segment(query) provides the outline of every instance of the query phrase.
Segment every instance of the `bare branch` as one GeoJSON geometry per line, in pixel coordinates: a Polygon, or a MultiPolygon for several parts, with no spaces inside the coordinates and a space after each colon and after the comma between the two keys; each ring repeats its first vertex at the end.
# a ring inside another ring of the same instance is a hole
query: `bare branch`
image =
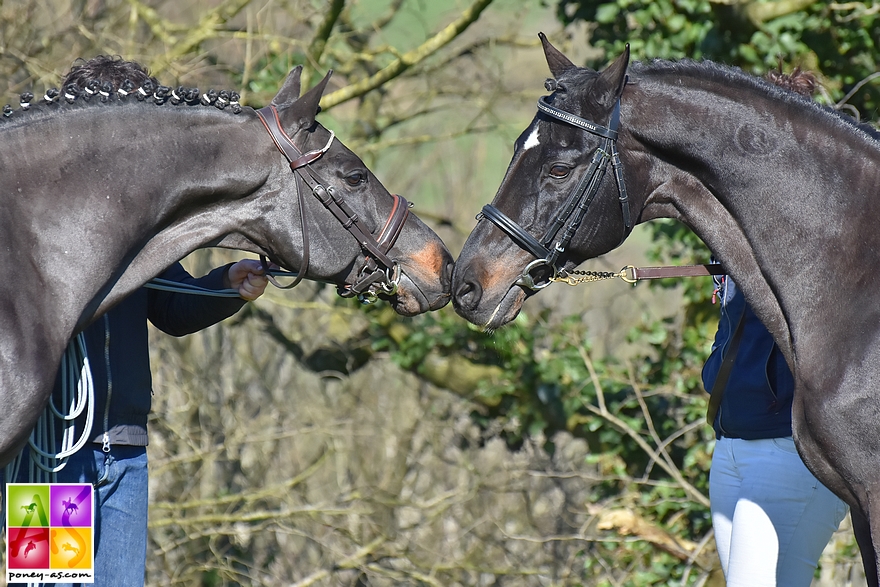
{"type": "Polygon", "coordinates": [[[386,542],[385,537],[378,537],[369,543],[359,548],[355,552],[336,563],[332,569],[322,569],[312,574],[308,577],[292,585],[292,587],[308,587],[320,581],[329,577],[338,569],[353,568],[361,564],[361,561],[372,554],[386,542]]]}
{"type": "Polygon", "coordinates": [[[321,23],[316,30],[313,38],[307,49],[306,54],[310,62],[311,67],[317,69],[326,44],[335,25],[345,5],[345,0],[332,0],[327,10],[321,23]]]}
{"type": "MultiPolygon", "coordinates": [[[[590,405],[586,406],[589,411],[601,417],[635,441],[642,450],[676,481],[685,492],[693,499],[705,507],[709,508],[709,500],[705,495],[684,479],[680,471],[673,465],[666,461],[658,451],[654,449],[634,430],[618,417],[608,411],[604,399],[604,393],[591,359],[585,350],[581,349],[581,354],[596,389],[599,406],[598,408],[590,405]]],[[[570,425],[576,423],[577,418],[574,418],[570,425]]]]}
{"type": "Polygon", "coordinates": [[[473,4],[461,14],[461,16],[433,37],[415,49],[406,53],[375,74],[360,82],[352,84],[323,97],[321,104],[322,108],[329,109],[342,103],[363,95],[370,91],[375,89],[400,75],[414,65],[422,61],[453,40],[478,19],[483,10],[491,4],[493,0],[475,0],[473,4]]]}
{"type": "MultiPolygon", "coordinates": [[[[175,62],[190,54],[197,47],[205,41],[215,36],[220,27],[235,16],[249,4],[251,0],[224,0],[222,4],[212,11],[207,12],[193,28],[180,40],[168,35],[167,23],[161,21],[156,23],[159,28],[154,30],[154,35],[157,31],[161,38],[172,42],[172,49],[150,64],[150,68],[153,74],[158,76],[170,69],[175,62]]],[[[150,13],[145,7],[141,14],[150,13]]],[[[137,9],[141,10],[140,2],[137,9]]]]}

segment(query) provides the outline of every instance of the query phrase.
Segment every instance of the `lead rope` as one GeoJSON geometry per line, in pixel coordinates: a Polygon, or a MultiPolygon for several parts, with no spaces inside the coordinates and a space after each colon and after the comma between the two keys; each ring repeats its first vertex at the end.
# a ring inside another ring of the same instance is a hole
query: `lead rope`
{"type": "Polygon", "coordinates": [[[104,354],[105,366],[107,377],[107,400],[105,404],[104,415],[103,419],[104,431],[102,438],[102,449],[105,454],[110,453],[109,424],[109,412],[113,389],[112,384],[112,375],[110,361],[110,337],[109,318],[108,314],[104,314],[105,333],[104,354]]]}
{"type": "MultiPolygon", "coordinates": [[[[95,411],[94,386],[84,335],[80,333],[70,342],[63,356],[60,369],[61,377],[61,408],[56,407],[51,396],[46,408],[41,414],[29,438],[30,456],[28,467],[28,480],[32,483],[54,483],[57,479],[57,473],[65,467],[69,458],[86,444],[94,422],[95,411]],[[84,412],[86,417],[83,428],[76,437],[75,422],[84,412]],[[58,427],[62,428],[60,449],[56,451],[58,427]]],[[[104,359],[107,376],[107,400],[104,407],[103,420],[102,450],[105,454],[105,468],[103,476],[95,485],[99,486],[106,482],[110,460],[109,411],[113,391],[109,352],[110,339],[109,316],[104,314],[105,333],[104,359]]],[[[240,297],[238,291],[232,288],[215,290],[155,277],[143,287],[185,294],[230,298],[240,297]]],[[[17,455],[3,470],[7,483],[16,480],[22,466],[23,452],[17,455]]],[[[267,270],[267,274],[296,277],[295,273],[279,270],[267,270]]]]}
{"type": "MultiPolygon", "coordinates": [[[[47,407],[40,416],[28,441],[31,450],[28,464],[28,478],[30,482],[55,482],[59,471],[66,465],[68,457],[82,448],[88,440],[85,431],[91,429],[94,397],[94,388],[84,338],[81,333],[68,346],[62,359],[60,370],[61,378],[61,408],[55,405],[54,398],[50,397],[47,407]],[[86,413],[86,422],[84,430],[77,437],[74,422],[82,413],[86,413]],[[60,449],[56,449],[59,427],[61,438],[60,449]]],[[[5,479],[10,483],[18,477],[23,461],[22,452],[4,468],[5,479]]]]}
{"type": "MultiPolygon", "coordinates": [[[[60,370],[62,381],[61,385],[62,407],[69,406],[65,414],[55,406],[51,395],[47,407],[41,415],[29,439],[30,453],[28,479],[29,483],[57,483],[57,472],[64,468],[68,457],[78,451],[89,440],[86,433],[91,427],[94,398],[94,387],[90,370],[84,335],[80,333],[68,346],[62,358],[60,370]],[[87,415],[87,421],[76,442],[72,442],[75,432],[74,420],[85,410],[87,415]],[[61,451],[50,453],[40,447],[54,450],[56,439],[55,432],[59,419],[63,428],[61,451]],[[76,396],[72,392],[71,380],[76,380],[76,396]],[[82,364],[77,380],[76,368],[82,364]]],[[[16,481],[22,459],[22,452],[3,470],[7,482],[16,481]]],[[[40,583],[27,583],[28,587],[39,587],[40,583]]]]}
{"type": "Polygon", "coordinates": [[[635,283],[635,281],[630,279],[627,274],[627,270],[630,266],[626,266],[618,272],[588,271],[572,270],[568,271],[564,277],[560,275],[553,276],[548,279],[553,282],[564,283],[571,286],[576,286],[582,284],[620,278],[628,283],[635,283]]]}

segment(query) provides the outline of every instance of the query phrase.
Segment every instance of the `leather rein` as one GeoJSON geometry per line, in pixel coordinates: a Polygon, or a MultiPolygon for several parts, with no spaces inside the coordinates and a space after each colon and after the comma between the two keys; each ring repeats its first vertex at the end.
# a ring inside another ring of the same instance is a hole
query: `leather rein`
{"type": "Polygon", "coordinates": [[[621,244],[633,229],[628,197],[624,181],[621,162],[616,144],[620,117],[620,100],[616,101],[609,127],[602,126],[552,106],[546,95],[537,102],[538,112],[603,138],[602,144],[594,153],[589,168],[562,207],[556,214],[552,223],[539,241],[513,220],[490,204],[485,205],[476,219],[485,218],[494,224],[522,248],[537,258],[525,266],[516,284],[536,291],[546,287],[556,280],[571,283],[570,274],[559,261],[559,257],[566,249],[583,220],[599,189],[601,181],[609,164],[613,167],[618,190],[618,197],[624,222],[621,244]],[[553,274],[535,276],[534,272],[543,268],[549,269],[553,274]],[[557,235],[564,226],[562,234],[557,240],[557,235]]]}
{"type": "MultiPolygon", "coordinates": [[[[391,213],[378,237],[374,237],[364,223],[333,187],[326,187],[310,165],[328,151],[336,135],[330,130],[330,139],[323,148],[301,153],[281,126],[277,108],[271,104],[255,111],[278,148],[288,161],[291,171],[310,189],[313,194],[339,221],[346,230],[356,239],[366,255],[364,265],[359,272],[356,283],[337,287],[337,291],[341,297],[357,297],[364,303],[373,303],[379,294],[391,296],[396,294],[401,274],[399,264],[387,255],[396,241],[409,215],[409,203],[400,195],[391,195],[394,200],[391,213]]],[[[270,274],[265,255],[261,258],[268,277],[273,284],[284,289],[292,288],[300,282],[307,273],[309,261],[309,243],[307,225],[305,218],[306,208],[298,179],[296,189],[300,210],[301,227],[303,238],[302,266],[296,274],[296,278],[290,285],[282,286],[270,274]]]]}

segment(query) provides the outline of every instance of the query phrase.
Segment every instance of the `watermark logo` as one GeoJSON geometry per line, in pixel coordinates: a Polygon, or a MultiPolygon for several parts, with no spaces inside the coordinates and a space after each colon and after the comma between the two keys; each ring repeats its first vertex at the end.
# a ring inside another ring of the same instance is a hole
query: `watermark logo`
{"type": "Polygon", "coordinates": [[[7,504],[6,511],[7,545],[6,558],[7,562],[6,577],[7,582],[38,582],[48,583],[71,582],[94,583],[94,527],[93,488],[91,484],[23,484],[11,483],[6,485],[7,504]]]}

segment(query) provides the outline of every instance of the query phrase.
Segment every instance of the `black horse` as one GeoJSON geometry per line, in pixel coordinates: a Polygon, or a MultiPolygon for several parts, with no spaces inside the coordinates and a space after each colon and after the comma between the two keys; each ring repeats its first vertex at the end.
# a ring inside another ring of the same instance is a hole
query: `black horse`
{"type": "Polygon", "coordinates": [[[35,103],[25,94],[20,109],[5,108],[0,121],[0,261],[6,277],[0,281],[0,465],[9,461],[19,451],[50,394],[62,353],[72,336],[113,305],[175,261],[200,247],[219,246],[257,253],[310,279],[336,283],[343,295],[379,295],[405,316],[443,307],[448,302],[452,257],[438,236],[409,211],[405,199],[390,195],[361,160],[315,120],[318,104],[330,75],[300,98],[300,67],[293,70],[270,105],[257,111],[239,105],[234,95],[158,87],[92,88],[77,96],[75,87],[50,91],[35,103]]]}
{"type": "MultiPolygon", "coordinates": [[[[801,456],[814,474],[869,521],[875,552],[880,545],[880,276],[873,263],[880,250],[880,232],[875,225],[880,214],[880,140],[876,132],[818,104],[737,70],[709,63],[655,61],[629,64],[629,49],[601,73],[576,67],[541,36],[552,78],[545,83],[551,95],[538,101],[538,114],[517,141],[506,177],[464,246],[453,273],[453,304],[459,315],[487,329],[497,328],[515,318],[525,299],[555,278],[565,277],[580,263],[617,247],[636,223],[660,217],[678,218],[692,228],[714,252],[778,342],[795,376],[794,433],[801,456]]],[[[866,560],[873,553],[861,535],[866,560]]]]}

